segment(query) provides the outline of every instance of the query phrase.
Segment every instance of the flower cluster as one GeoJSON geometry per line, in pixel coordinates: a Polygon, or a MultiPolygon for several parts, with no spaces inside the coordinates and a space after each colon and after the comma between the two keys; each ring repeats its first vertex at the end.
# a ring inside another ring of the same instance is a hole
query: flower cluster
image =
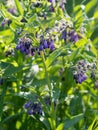
{"type": "Polygon", "coordinates": [[[16,47],[17,50],[21,50],[19,51],[26,54],[26,55],[30,54],[30,51],[32,54],[32,50],[31,46],[32,42],[30,38],[23,37],[19,39],[18,44],[16,47]]]}
{"type": "MultiPolygon", "coordinates": [[[[25,110],[26,109],[28,114],[30,115],[34,115],[38,114],[39,115],[43,115],[44,113],[42,109],[42,104],[38,101],[32,102],[34,101],[31,100],[27,101],[24,105],[25,110]]],[[[50,97],[46,97],[45,99],[44,97],[44,103],[48,106],[52,105],[51,104],[51,100],[50,97]]],[[[54,100],[54,110],[56,108],[57,104],[56,100],[55,102],[54,100]]]]}
{"type": "Polygon", "coordinates": [[[81,84],[84,80],[86,80],[87,77],[86,74],[81,71],[81,72],[74,74],[74,78],[76,82],[77,83],[81,84]]]}
{"type": "Polygon", "coordinates": [[[76,42],[81,39],[81,37],[75,30],[74,28],[73,30],[73,26],[72,22],[67,21],[63,19],[59,21],[56,21],[54,27],[50,29],[48,29],[49,36],[50,35],[52,35],[55,37],[55,39],[59,39],[60,38],[64,40],[65,41],[76,42]],[[56,32],[56,36],[55,34],[53,35],[53,31],[54,32],[56,32]]]}
{"type": "Polygon", "coordinates": [[[61,38],[61,40],[62,38],[65,42],[68,38],[70,42],[77,42],[81,37],[72,29],[71,29],[67,31],[67,27],[66,29],[62,31],[61,38]]]}
{"type": "Polygon", "coordinates": [[[45,39],[40,41],[40,46],[38,48],[39,51],[41,51],[48,48],[51,50],[49,51],[53,51],[55,49],[54,42],[52,39],[45,39]]]}
{"type": "Polygon", "coordinates": [[[19,39],[18,44],[16,47],[17,50],[21,50],[19,51],[26,54],[26,55],[31,54],[33,56],[35,53],[36,50],[39,55],[41,51],[45,51],[45,49],[49,48],[51,52],[52,51],[55,49],[54,42],[52,39],[44,39],[40,41],[40,45],[36,47],[32,46],[32,42],[31,39],[24,37],[23,37],[19,39]]]}
{"type": "MultiPolygon", "coordinates": [[[[52,5],[56,5],[57,1],[55,0],[49,0],[47,1],[51,3],[50,7],[50,11],[53,12],[54,12],[54,6],[52,5]]],[[[59,3],[59,7],[63,10],[65,10],[65,6],[66,0],[60,0],[59,3]]]]}
{"type": "Polygon", "coordinates": [[[83,60],[79,60],[77,63],[75,68],[76,68],[74,75],[74,78],[77,84],[78,82],[80,84],[87,79],[87,74],[85,73],[89,72],[90,74],[90,76],[93,80],[95,78],[94,69],[95,71],[96,67],[95,63],[90,63],[87,61],[83,60]]]}
{"type": "Polygon", "coordinates": [[[34,115],[39,114],[37,115],[42,115],[42,107],[40,102],[35,102],[29,101],[25,103],[24,108],[27,109],[29,115],[34,115]]]}

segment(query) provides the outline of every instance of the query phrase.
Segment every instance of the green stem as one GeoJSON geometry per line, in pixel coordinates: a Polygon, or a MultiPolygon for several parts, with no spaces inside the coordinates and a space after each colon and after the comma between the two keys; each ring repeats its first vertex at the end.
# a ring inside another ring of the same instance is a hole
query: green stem
{"type": "Polygon", "coordinates": [[[46,79],[48,86],[50,96],[51,104],[50,115],[51,119],[50,123],[51,121],[51,130],[55,130],[56,128],[56,121],[55,123],[56,115],[54,105],[54,101],[52,99],[53,96],[51,83],[50,80],[47,68],[45,61],[44,53],[42,52],[41,51],[41,55],[44,66],[45,71],[46,79]]]}
{"type": "Polygon", "coordinates": [[[44,66],[46,78],[48,86],[50,93],[52,90],[52,88],[49,77],[46,64],[45,63],[45,58],[43,52],[41,52],[42,59],[44,66]]]}
{"type": "Polygon", "coordinates": [[[7,89],[6,83],[4,83],[3,88],[2,86],[3,90],[2,93],[0,97],[0,123],[2,119],[2,115],[4,104],[4,97],[6,93],[7,89]]]}

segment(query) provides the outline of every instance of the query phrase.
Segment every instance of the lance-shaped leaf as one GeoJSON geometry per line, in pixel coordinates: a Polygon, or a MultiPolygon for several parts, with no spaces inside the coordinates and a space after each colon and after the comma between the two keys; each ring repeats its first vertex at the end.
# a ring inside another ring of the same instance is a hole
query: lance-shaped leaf
{"type": "Polygon", "coordinates": [[[24,15],[24,11],[19,1],[20,0],[14,0],[18,11],[22,16],[24,15]]]}
{"type": "Polygon", "coordinates": [[[66,51],[66,48],[65,47],[61,47],[57,49],[52,53],[51,53],[47,59],[46,60],[46,66],[49,67],[56,58],[66,51]]]}
{"type": "Polygon", "coordinates": [[[67,130],[72,127],[83,118],[84,115],[82,114],[78,114],[80,115],[73,116],[71,119],[65,120],[65,124],[64,122],[58,125],[57,129],[55,130],[67,130]]]}
{"type": "Polygon", "coordinates": [[[83,119],[84,114],[83,116],[83,114],[78,114],[80,115],[77,115],[73,117],[69,120],[66,121],[64,126],[63,130],[68,130],[66,129],[70,128],[77,123],[82,119],[83,119]]]}
{"type": "Polygon", "coordinates": [[[20,21],[22,17],[23,16],[17,17],[13,16],[12,14],[8,12],[4,5],[0,3],[0,10],[2,15],[6,18],[10,19],[15,22],[16,25],[21,25],[19,26],[23,25],[20,21]]]}

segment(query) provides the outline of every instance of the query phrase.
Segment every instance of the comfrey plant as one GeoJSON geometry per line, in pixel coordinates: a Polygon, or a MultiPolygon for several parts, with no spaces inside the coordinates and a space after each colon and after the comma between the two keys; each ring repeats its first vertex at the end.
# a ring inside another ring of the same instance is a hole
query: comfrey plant
{"type": "Polygon", "coordinates": [[[24,108],[27,109],[29,115],[33,115],[37,114],[42,115],[42,108],[40,103],[38,102],[36,103],[35,101],[34,103],[31,101],[29,101],[25,103],[24,108]]]}
{"type": "Polygon", "coordinates": [[[87,79],[87,74],[86,74],[88,70],[90,74],[89,76],[90,78],[95,79],[95,75],[94,72],[96,69],[96,63],[91,63],[87,61],[83,60],[79,60],[78,63],[77,63],[75,68],[76,68],[74,75],[74,78],[77,84],[78,82],[80,84],[87,79]]]}
{"type": "Polygon", "coordinates": [[[98,81],[97,62],[98,54],[97,50],[98,48],[95,42],[97,38],[94,41],[93,36],[91,29],[93,30],[95,26],[91,19],[87,15],[88,8],[85,10],[86,5],[82,1],[81,5],[75,4],[74,0],[70,2],[66,0],[15,0],[11,7],[5,4],[5,7],[2,1],[0,4],[0,30],[0,82],[0,120],[1,126],[9,130],[19,130],[23,129],[24,130],[28,129],[29,130],[65,130],[70,129],[74,130],[87,129],[94,129],[89,126],[97,123],[96,112],[90,113],[97,108],[96,102],[97,98],[98,81]],[[14,124],[11,128],[9,123],[14,124]],[[15,121],[12,123],[13,119],[15,121]]]}
{"type": "Polygon", "coordinates": [[[20,50],[20,52],[25,53],[27,56],[30,52],[31,51],[32,53],[31,43],[32,43],[31,39],[24,37],[22,38],[20,38],[18,42],[18,45],[16,47],[17,50],[20,50]]]}
{"type": "Polygon", "coordinates": [[[40,45],[36,47],[37,46],[33,47],[35,46],[32,46],[31,42],[32,43],[30,39],[25,37],[21,38],[20,38],[18,42],[18,45],[16,47],[17,50],[20,50],[21,53],[25,53],[27,55],[31,54],[33,56],[36,51],[37,51],[40,56],[40,52],[42,51],[45,51],[45,49],[49,48],[51,52],[52,51],[55,49],[54,42],[52,39],[46,39],[48,40],[44,39],[40,41],[40,45]]]}

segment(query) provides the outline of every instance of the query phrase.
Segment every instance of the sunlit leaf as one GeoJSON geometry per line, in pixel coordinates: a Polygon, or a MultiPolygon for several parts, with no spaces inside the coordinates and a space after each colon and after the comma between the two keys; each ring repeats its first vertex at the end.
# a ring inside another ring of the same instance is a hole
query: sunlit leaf
{"type": "Polygon", "coordinates": [[[17,9],[22,16],[24,15],[24,11],[19,1],[20,0],[14,0],[16,5],[17,9]]]}

